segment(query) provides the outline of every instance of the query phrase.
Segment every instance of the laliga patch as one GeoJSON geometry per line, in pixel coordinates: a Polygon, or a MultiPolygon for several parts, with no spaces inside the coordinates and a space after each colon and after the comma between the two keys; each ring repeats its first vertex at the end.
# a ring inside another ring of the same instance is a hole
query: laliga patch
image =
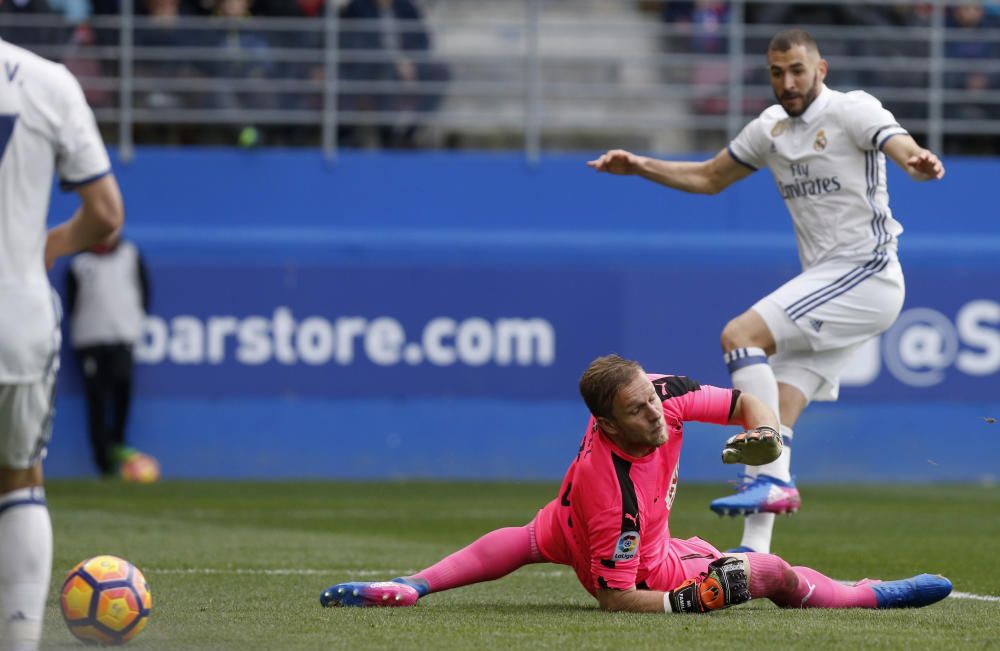
{"type": "Polygon", "coordinates": [[[633,531],[628,531],[622,533],[617,542],[612,560],[617,561],[629,560],[636,557],[638,551],[640,538],[638,533],[633,531]]]}

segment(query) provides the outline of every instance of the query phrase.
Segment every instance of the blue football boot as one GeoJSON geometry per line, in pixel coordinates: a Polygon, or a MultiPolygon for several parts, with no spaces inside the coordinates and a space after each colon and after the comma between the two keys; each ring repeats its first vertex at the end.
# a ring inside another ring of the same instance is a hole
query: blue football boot
{"type": "Polygon", "coordinates": [[[421,595],[416,588],[408,583],[393,581],[383,582],[349,582],[333,585],[322,593],[320,597],[320,604],[325,607],[397,607],[414,606],[421,595]]]}
{"type": "Polygon", "coordinates": [[[878,582],[869,580],[863,580],[857,585],[869,585],[875,593],[878,609],[897,608],[914,608],[923,607],[937,602],[947,597],[951,592],[953,587],[951,582],[943,576],[925,573],[911,578],[899,580],[878,582]]]}
{"type": "Polygon", "coordinates": [[[735,494],[712,501],[710,505],[711,510],[720,515],[747,515],[755,513],[793,513],[799,510],[801,503],[800,495],[793,481],[786,482],[768,475],[759,475],[755,478],[740,474],[744,481],[735,494]]]}

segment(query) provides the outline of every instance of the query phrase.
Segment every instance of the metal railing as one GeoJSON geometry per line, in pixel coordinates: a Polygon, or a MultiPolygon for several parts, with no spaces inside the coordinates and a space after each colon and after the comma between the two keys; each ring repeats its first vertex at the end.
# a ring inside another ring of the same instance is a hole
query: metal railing
{"type": "Polygon", "coordinates": [[[338,15],[336,0],[328,0],[329,10],[320,18],[135,16],[128,1],[119,16],[92,16],[85,24],[69,25],[59,16],[0,13],[0,36],[68,65],[77,74],[108,138],[128,159],[136,142],[320,145],[331,159],[341,146],[521,148],[532,161],[545,149],[626,146],[663,151],[708,150],[721,145],[774,99],[765,70],[765,46],[774,32],[792,22],[841,11],[856,25],[805,23],[830,63],[829,85],[842,90],[863,88],[880,99],[908,129],[937,151],[1000,152],[1000,21],[983,8],[976,23],[952,0],[915,4],[860,1],[783,3],[770,0],[704,3],[715,15],[671,16],[665,3],[605,2],[598,0],[429,0],[422,20],[351,19],[338,15]]]}

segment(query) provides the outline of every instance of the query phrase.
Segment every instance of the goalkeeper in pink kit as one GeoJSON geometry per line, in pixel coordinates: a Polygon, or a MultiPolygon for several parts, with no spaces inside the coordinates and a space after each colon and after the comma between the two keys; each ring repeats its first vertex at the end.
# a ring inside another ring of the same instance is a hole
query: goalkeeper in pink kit
{"type": "Polygon", "coordinates": [[[699,613],[723,608],[757,598],[767,598],[782,608],[890,608],[927,606],[946,597],[953,589],[949,580],[929,573],[898,581],[863,580],[846,586],[808,567],[793,567],[776,555],[761,553],[724,553],[697,537],[685,540],[671,538],[668,521],[678,484],[678,465],[686,421],[741,425],[747,430],[727,440],[723,453],[724,462],[757,465],[772,461],[782,452],[775,414],[758,399],[741,391],[704,385],[684,376],[647,374],[638,363],[611,354],[594,360],[580,379],[580,392],[591,414],[582,443],[557,495],[525,526],[497,529],[417,574],[381,582],[348,582],[330,586],[319,598],[324,606],[411,606],[427,594],[500,578],[527,564],[546,562],[572,566],[583,587],[596,598],[602,609],[615,611],[699,613]]]}

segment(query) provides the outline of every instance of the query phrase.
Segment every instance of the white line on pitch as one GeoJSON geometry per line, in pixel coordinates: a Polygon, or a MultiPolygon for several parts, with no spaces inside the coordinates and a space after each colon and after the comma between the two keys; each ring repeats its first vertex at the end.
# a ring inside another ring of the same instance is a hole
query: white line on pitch
{"type": "Polygon", "coordinates": [[[993,602],[1000,602],[1000,596],[982,595],[972,593],[953,591],[950,595],[950,597],[962,599],[966,599],[993,602]]]}
{"type": "MultiPolygon", "coordinates": [[[[337,568],[326,570],[298,568],[144,568],[146,574],[230,575],[265,575],[272,576],[285,575],[343,577],[362,577],[375,576],[382,577],[405,576],[418,571],[414,569],[347,569],[337,568]]],[[[948,597],[953,598],[992,602],[1000,602],[1000,596],[986,595],[958,591],[953,591],[948,597]]],[[[550,577],[570,575],[569,571],[557,570],[540,571],[536,569],[532,574],[550,577]]],[[[853,585],[853,581],[839,581],[846,585],[853,585]]]]}

